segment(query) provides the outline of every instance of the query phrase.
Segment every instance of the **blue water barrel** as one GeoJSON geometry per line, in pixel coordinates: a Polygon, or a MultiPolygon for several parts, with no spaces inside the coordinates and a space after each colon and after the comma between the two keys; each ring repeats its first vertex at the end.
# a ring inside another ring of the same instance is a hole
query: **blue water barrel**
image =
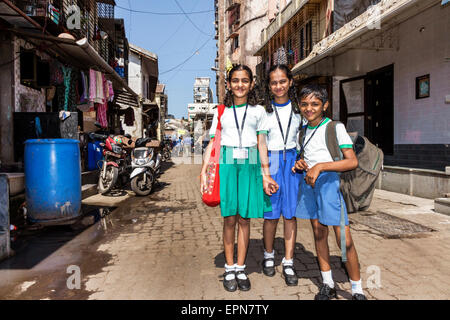
{"type": "Polygon", "coordinates": [[[88,142],[88,170],[90,171],[99,169],[98,164],[99,161],[103,159],[103,155],[102,152],[103,148],[100,145],[101,141],[96,141],[92,142],[88,142]]]}
{"type": "Polygon", "coordinates": [[[25,170],[25,187],[28,216],[32,222],[49,223],[55,222],[59,223],[70,220],[79,216],[81,209],[81,169],[80,160],[79,141],[70,139],[33,139],[25,141],[25,150],[24,154],[25,170]]]}

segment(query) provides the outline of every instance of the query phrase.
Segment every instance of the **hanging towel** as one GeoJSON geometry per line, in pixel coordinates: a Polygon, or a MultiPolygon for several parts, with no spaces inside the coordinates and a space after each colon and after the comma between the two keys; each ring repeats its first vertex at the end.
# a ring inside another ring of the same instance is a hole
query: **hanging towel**
{"type": "Polygon", "coordinates": [[[65,92],[64,95],[64,110],[66,111],[68,110],[69,96],[70,91],[71,87],[71,76],[72,70],[70,67],[62,66],[62,68],[64,79],[65,92]]]}
{"type": "Polygon", "coordinates": [[[96,97],[96,71],[92,69],[90,69],[89,72],[89,101],[94,101],[96,97]]]}
{"type": "Polygon", "coordinates": [[[108,127],[107,114],[107,103],[103,104],[96,104],[97,108],[97,120],[103,129],[108,127]]]}
{"type": "Polygon", "coordinates": [[[108,86],[109,96],[109,100],[107,101],[112,102],[114,99],[114,93],[113,86],[112,82],[108,80],[107,82],[108,86]]]}
{"type": "Polygon", "coordinates": [[[82,70],[81,72],[81,87],[80,104],[84,104],[88,102],[88,98],[87,87],[88,85],[86,76],[82,70]]]}

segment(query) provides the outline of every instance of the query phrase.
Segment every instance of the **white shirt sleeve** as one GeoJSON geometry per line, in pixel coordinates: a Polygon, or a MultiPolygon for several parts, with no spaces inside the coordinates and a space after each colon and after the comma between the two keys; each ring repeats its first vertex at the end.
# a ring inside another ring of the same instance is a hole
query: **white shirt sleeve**
{"type": "Polygon", "coordinates": [[[261,106],[259,106],[260,110],[261,110],[259,118],[257,124],[257,132],[261,132],[262,131],[267,134],[269,127],[267,121],[267,114],[265,108],[261,106]]]}
{"type": "Polygon", "coordinates": [[[338,123],[336,126],[336,133],[338,142],[340,149],[347,148],[351,148],[353,147],[353,143],[351,138],[347,132],[345,127],[342,123],[338,123]]]}
{"type": "Polygon", "coordinates": [[[212,124],[209,133],[210,137],[216,136],[215,135],[216,131],[218,122],[218,110],[219,109],[215,108],[214,113],[212,124]]]}

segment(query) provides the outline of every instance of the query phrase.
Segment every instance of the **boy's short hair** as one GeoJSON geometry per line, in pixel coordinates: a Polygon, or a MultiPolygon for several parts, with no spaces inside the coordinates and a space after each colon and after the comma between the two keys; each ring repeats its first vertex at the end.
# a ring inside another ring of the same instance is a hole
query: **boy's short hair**
{"type": "Polygon", "coordinates": [[[307,97],[312,94],[324,104],[328,101],[328,94],[327,90],[323,87],[317,84],[307,84],[302,88],[300,92],[299,97],[300,100],[307,97]]]}

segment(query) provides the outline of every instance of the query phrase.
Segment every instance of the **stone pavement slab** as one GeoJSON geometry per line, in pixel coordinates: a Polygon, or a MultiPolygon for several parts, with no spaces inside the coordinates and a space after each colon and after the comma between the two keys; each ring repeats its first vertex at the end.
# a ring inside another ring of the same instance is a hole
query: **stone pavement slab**
{"type": "MultiPolygon", "coordinates": [[[[298,220],[298,232],[294,261],[300,284],[295,287],[287,287],[281,277],[281,261],[284,253],[283,242],[283,221],[279,222],[275,242],[277,275],[270,278],[263,275],[261,265],[263,258],[262,219],[252,219],[249,249],[246,263],[252,286],[250,291],[229,293],[224,290],[221,282],[225,260],[222,241],[222,220],[219,207],[208,207],[202,203],[199,191],[199,179],[200,165],[176,164],[165,171],[160,180],[161,184],[149,197],[129,197],[113,205],[119,207],[95,226],[104,235],[90,245],[83,245],[83,251],[73,263],[79,265],[82,273],[81,289],[69,291],[61,286],[52,288],[50,280],[36,290],[37,284],[29,285],[41,275],[36,271],[31,278],[22,277],[15,287],[16,292],[7,298],[52,298],[59,297],[77,299],[212,299],[243,300],[247,299],[300,300],[312,300],[317,292],[321,279],[316,257],[310,221],[298,220]],[[59,295],[51,294],[54,289],[59,295]]],[[[359,222],[350,215],[352,235],[358,252],[364,289],[369,299],[449,299],[450,275],[448,271],[450,263],[450,217],[433,212],[433,200],[417,198],[380,190],[376,190],[372,205],[366,214],[384,213],[432,228],[433,232],[414,234],[407,237],[389,238],[381,232],[359,222]]],[[[337,285],[339,300],[352,299],[347,275],[341,265],[340,252],[330,229],[329,244],[333,276],[337,285]]],[[[74,259],[72,254],[65,253],[64,246],[58,251],[59,257],[66,255],[66,260],[74,259]]],[[[0,278],[6,274],[0,269],[0,278]]]]}

